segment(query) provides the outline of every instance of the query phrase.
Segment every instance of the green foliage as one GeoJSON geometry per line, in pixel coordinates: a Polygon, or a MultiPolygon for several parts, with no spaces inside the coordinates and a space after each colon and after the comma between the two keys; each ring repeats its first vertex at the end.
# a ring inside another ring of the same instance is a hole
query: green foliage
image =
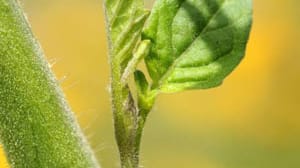
{"type": "Polygon", "coordinates": [[[0,0],[0,138],[3,145],[11,167],[22,168],[53,168],[57,167],[68,168],[88,168],[99,167],[96,162],[77,124],[69,107],[66,102],[57,82],[54,77],[39,45],[33,36],[26,20],[16,0],[0,0]]]}
{"type": "Polygon", "coordinates": [[[143,34],[143,39],[150,39],[152,43],[152,49],[150,55],[145,59],[148,69],[153,81],[153,87],[164,92],[171,92],[180,91],[188,89],[202,89],[214,87],[220,85],[225,77],[237,66],[244,55],[251,24],[252,7],[251,0],[158,0],[153,10],[148,23],[143,34]]]}
{"type": "Polygon", "coordinates": [[[106,14],[108,22],[108,29],[111,50],[111,55],[113,56],[112,61],[117,62],[124,69],[131,58],[134,50],[140,37],[143,26],[145,21],[149,14],[149,12],[144,9],[144,4],[142,0],[106,0],[105,4],[106,10],[106,14]]]}
{"type": "MultiPolygon", "coordinates": [[[[143,0],[106,0],[105,4],[111,68],[111,90],[116,139],[119,149],[122,168],[137,168],[139,164],[139,151],[141,138],[145,122],[158,94],[162,92],[166,93],[182,91],[190,89],[204,89],[219,86],[224,79],[239,63],[244,55],[252,20],[252,0],[157,0],[148,21],[149,11],[145,10],[143,0]],[[137,70],[138,64],[143,60],[145,61],[151,81],[147,80],[145,72],[137,70]],[[135,80],[134,84],[129,83],[131,75],[135,80]]],[[[85,142],[60,89],[44,58],[42,51],[33,36],[23,14],[15,0],[0,0],[0,120],[0,136],[12,167],[30,167],[34,168],[47,167],[98,167],[85,142]]]]}
{"type": "Polygon", "coordinates": [[[107,26],[109,41],[112,78],[111,84],[112,98],[112,103],[114,114],[116,139],[119,147],[122,167],[127,168],[138,168],[139,148],[141,135],[148,114],[151,110],[157,96],[161,92],[168,93],[182,91],[190,89],[203,89],[215,87],[221,84],[224,79],[239,63],[244,55],[252,21],[252,0],[157,0],[152,11],[149,19],[144,26],[148,13],[144,8],[142,0],[107,0],[105,3],[107,19],[107,26]],[[136,67],[143,58],[147,66],[148,71],[152,81],[148,82],[145,76],[146,72],[138,71],[136,67]],[[129,86],[128,78],[134,74],[135,86],[129,86]],[[134,87],[137,92],[132,92],[134,87]]]}
{"type": "Polygon", "coordinates": [[[128,85],[128,79],[135,70],[137,65],[146,55],[149,50],[149,40],[139,44],[142,30],[147,17],[150,13],[144,9],[143,0],[106,0],[105,4],[107,24],[107,28],[109,43],[111,67],[111,88],[113,112],[114,116],[115,132],[116,139],[120,153],[122,167],[129,168],[133,167],[134,168],[138,166],[138,155],[141,133],[144,123],[145,118],[141,118],[128,85]]]}

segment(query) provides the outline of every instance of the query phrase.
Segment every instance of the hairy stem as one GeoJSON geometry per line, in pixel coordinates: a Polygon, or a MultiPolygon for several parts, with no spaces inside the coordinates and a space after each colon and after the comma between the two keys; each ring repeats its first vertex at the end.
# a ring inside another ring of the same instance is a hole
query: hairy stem
{"type": "Polygon", "coordinates": [[[70,109],[65,100],[64,96],[47,63],[39,45],[32,35],[30,28],[24,15],[16,0],[0,0],[0,138],[3,145],[11,167],[22,168],[44,168],[49,167],[95,168],[99,167],[77,123],[70,109]]]}
{"type": "Polygon", "coordinates": [[[135,104],[128,86],[123,87],[121,83],[121,79],[120,66],[117,64],[112,63],[112,79],[111,83],[112,95],[112,103],[113,109],[115,130],[115,134],[120,154],[121,164],[121,168],[137,168],[139,163],[139,153],[140,141],[144,124],[144,119],[139,116],[139,112],[135,105],[135,104]]]}
{"type": "MultiPolygon", "coordinates": [[[[118,59],[114,59],[111,63],[111,77],[112,75],[111,84],[111,91],[113,111],[114,118],[115,134],[116,139],[120,155],[121,165],[122,168],[138,168],[139,164],[139,152],[141,139],[145,122],[148,114],[153,106],[155,97],[147,97],[146,99],[151,101],[146,101],[140,98],[143,94],[138,91],[138,102],[135,102],[132,96],[132,93],[129,88],[127,82],[123,83],[120,63],[118,59]]],[[[115,58],[112,54],[110,58],[115,58]]]]}

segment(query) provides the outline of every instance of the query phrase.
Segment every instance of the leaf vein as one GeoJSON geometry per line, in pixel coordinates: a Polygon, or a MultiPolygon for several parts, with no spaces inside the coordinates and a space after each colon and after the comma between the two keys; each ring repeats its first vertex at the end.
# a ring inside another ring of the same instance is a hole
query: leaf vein
{"type": "MultiPolygon", "coordinates": [[[[195,41],[194,39],[194,41],[190,43],[184,51],[179,54],[179,57],[174,60],[172,64],[173,65],[170,65],[168,70],[164,74],[160,80],[159,83],[159,88],[162,85],[172,72],[174,70],[177,63],[180,59],[183,54],[184,56],[184,54],[190,47],[195,41]]],[[[207,23],[201,31],[197,37],[197,38],[201,36],[206,29],[207,29],[211,22],[217,15],[219,13],[223,7],[226,1],[227,0],[224,0],[220,5],[218,10],[213,14],[207,23]]],[[[174,18],[175,18],[174,16],[173,20],[174,22],[174,18]]],[[[181,3],[180,6],[182,5],[181,3]]]]}

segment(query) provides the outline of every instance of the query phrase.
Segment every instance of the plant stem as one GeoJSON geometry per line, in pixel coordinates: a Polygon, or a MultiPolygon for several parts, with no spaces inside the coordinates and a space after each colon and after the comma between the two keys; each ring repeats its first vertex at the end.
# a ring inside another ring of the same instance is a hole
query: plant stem
{"type": "Polygon", "coordinates": [[[137,97],[134,101],[132,93],[128,85],[129,77],[133,76],[137,66],[142,59],[149,53],[151,43],[149,40],[141,41],[141,34],[144,24],[150,13],[149,11],[144,9],[143,0],[106,0],[104,4],[107,28],[107,34],[109,45],[109,54],[111,70],[111,92],[114,122],[115,132],[115,136],[119,151],[121,164],[121,168],[138,168],[139,164],[139,155],[140,143],[146,117],[148,113],[151,109],[153,103],[149,106],[150,108],[140,108],[139,103],[140,95],[138,90],[137,97]]]}
{"type": "Polygon", "coordinates": [[[122,75],[121,74],[121,69],[120,65],[117,60],[111,63],[111,73],[112,77],[111,84],[111,91],[113,111],[114,117],[115,135],[120,155],[121,167],[124,168],[138,168],[139,164],[139,152],[141,139],[144,126],[148,112],[151,110],[153,103],[147,108],[142,108],[136,107],[136,104],[133,99],[129,88],[127,85],[124,87],[121,82],[122,75]]]}
{"type": "MultiPolygon", "coordinates": [[[[121,164],[122,168],[139,168],[139,154],[140,144],[142,136],[144,125],[146,121],[147,116],[151,109],[154,103],[155,96],[148,97],[146,103],[142,103],[145,101],[139,101],[136,103],[129,88],[128,84],[122,83],[122,79],[121,66],[117,58],[111,62],[111,89],[112,103],[114,119],[115,135],[119,151],[121,164]]],[[[138,92],[138,97],[141,96],[138,92]]],[[[112,54],[110,57],[114,58],[112,54]]]]}
{"type": "Polygon", "coordinates": [[[0,138],[3,145],[11,167],[22,168],[44,168],[48,167],[83,168],[95,168],[99,167],[74,117],[56,80],[47,63],[40,46],[33,36],[27,21],[19,5],[16,0],[0,0],[0,138]]]}

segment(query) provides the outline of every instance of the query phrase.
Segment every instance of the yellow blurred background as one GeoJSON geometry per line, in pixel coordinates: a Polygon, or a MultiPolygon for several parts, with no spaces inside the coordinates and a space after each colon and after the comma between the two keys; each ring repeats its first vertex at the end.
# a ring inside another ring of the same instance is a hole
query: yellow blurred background
{"type": "MultiPolygon", "coordinates": [[[[246,57],[239,67],[227,78],[222,86],[214,89],[206,90],[190,91],[169,95],[160,95],[146,126],[142,143],[141,164],[146,168],[300,168],[300,162],[300,29],[300,0],[254,0],[254,23],[249,43],[246,57]]],[[[43,47],[48,60],[55,64],[53,69],[59,79],[63,80],[62,86],[69,101],[103,168],[118,168],[118,156],[113,134],[112,117],[108,96],[109,71],[107,55],[107,48],[101,0],[23,0],[22,3],[32,25],[33,30],[43,47]]],[[[0,149],[0,168],[7,167],[3,151],[0,149]]],[[[147,0],[147,5],[151,6],[151,1],[147,0]]]]}

